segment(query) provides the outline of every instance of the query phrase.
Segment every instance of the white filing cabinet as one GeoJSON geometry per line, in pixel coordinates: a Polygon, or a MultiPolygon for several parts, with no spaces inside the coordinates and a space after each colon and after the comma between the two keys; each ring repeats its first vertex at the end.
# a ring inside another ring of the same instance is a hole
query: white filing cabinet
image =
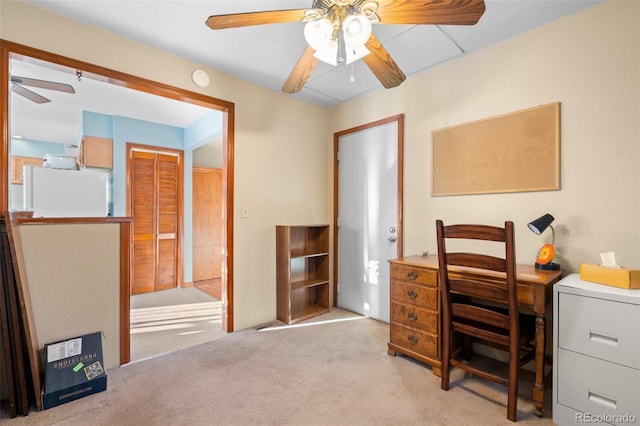
{"type": "Polygon", "coordinates": [[[553,422],[560,426],[578,424],[640,424],[640,290],[627,290],[580,280],[579,274],[571,274],[554,285],[553,306],[554,310],[553,331],[553,422]]]}

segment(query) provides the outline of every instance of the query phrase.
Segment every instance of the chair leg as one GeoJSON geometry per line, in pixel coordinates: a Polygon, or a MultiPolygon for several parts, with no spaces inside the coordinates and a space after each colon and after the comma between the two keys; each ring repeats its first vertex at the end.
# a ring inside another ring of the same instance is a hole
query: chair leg
{"type": "Polygon", "coordinates": [[[446,391],[449,389],[450,375],[450,358],[451,350],[450,345],[449,336],[443,336],[442,342],[441,355],[441,389],[446,391]]]}
{"type": "Polygon", "coordinates": [[[508,398],[507,415],[508,420],[515,422],[517,415],[517,386],[510,386],[508,398]]]}
{"type": "Polygon", "coordinates": [[[507,416],[508,420],[515,422],[517,415],[518,382],[519,374],[519,355],[518,350],[511,350],[510,356],[509,369],[508,395],[507,408],[507,416]]]}
{"type": "Polygon", "coordinates": [[[449,359],[447,358],[442,360],[441,369],[441,389],[446,391],[449,389],[450,373],[450,366],[449,359]]]}

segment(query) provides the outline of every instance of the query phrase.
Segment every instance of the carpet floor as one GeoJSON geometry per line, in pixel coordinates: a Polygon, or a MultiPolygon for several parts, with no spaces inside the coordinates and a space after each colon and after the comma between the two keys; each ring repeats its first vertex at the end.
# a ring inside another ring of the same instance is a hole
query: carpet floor
{"type": "MultiPolygon", "coordinates": [[[[404,356],[387,355],[389,325],[334,308],[330,313],[307,322],[292,326],[276,323],[261,329],[238,331],[205,343],[108,371],[108,390],[51,409],[10,420],[15,425],[340,425],[512,425],[506,418],[506,392],[503,387],[465,375],[461,370],[453,370],[451,388],[447,392],[440,390],[440,379],[433,375],[429,367],[404,356]]],[[[538,418],[533,415],[532,389],[533,375],[526,372],[521,377],[518,411],[518,425],[552,425],[549,388],[546,393],[545,418],[538,418]]]]}

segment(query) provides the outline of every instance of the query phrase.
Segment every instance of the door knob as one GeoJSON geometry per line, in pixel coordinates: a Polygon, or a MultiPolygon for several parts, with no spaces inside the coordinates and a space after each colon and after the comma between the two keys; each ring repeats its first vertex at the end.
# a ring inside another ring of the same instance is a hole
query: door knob
{"type": "Polygon", "coordinates": [[[391,237],[388,237],[388,241],[391,243],[395,243],[397,241],[397,237],[393,236],[389,236],[391,237]]]}

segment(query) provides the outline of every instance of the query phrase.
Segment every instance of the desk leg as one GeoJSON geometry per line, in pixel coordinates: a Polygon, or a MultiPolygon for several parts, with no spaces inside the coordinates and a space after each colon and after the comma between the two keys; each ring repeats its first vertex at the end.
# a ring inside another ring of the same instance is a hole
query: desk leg
{"type": "Polygon", "coordinates": [[[544,314],[536,314],[535,349],[535,382],[533,392],[533,397],[535,405],[534,414],[538,417],[543,417],[544,395],[544,380],[545,356],[546,334],[546,320],[544,314]]]}

